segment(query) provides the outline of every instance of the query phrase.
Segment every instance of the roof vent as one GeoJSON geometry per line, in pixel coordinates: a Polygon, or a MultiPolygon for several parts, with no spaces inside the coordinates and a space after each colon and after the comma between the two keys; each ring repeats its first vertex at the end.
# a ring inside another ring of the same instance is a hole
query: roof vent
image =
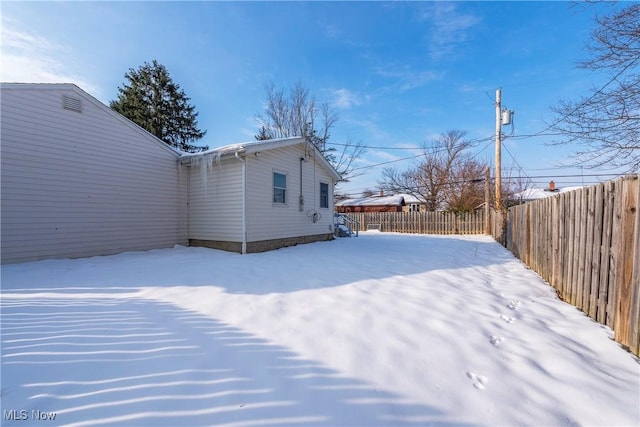
{"type": "Polygon", "coordinates": [[[81,112],[81,100],[64,95],[63,98],[63,108],[66,109],[78,112],[81,112]]]}

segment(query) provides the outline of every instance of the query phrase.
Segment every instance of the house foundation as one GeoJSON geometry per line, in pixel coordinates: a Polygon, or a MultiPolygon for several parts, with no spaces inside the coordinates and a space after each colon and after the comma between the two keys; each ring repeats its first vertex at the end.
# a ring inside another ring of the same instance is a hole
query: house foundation
{"type": "MultiPolygon", "coordinates": [[[[247,242],[247,253],[255,253],[264,252],[290,246],[316,242],[333,240],[334,237],[332,233],[324,233],[322,234],[274,239],[251,242],[247,242]]],[[[210,240],[189,239],[189,246],[204,247],[240,253],[242,252],[242,242],[234,242],[210,240]]]]}

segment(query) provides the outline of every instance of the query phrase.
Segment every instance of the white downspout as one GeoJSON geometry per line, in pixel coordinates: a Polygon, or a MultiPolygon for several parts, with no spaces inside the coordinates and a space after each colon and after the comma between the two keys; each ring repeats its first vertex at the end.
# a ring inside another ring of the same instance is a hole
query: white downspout
{"type": "Polygon", "coordinates": [[[241,157],[238,152],[235,152],[235,157],[242,162],[242,215],[242,244],[241,253],[246,255],[247,247],[247,242],[246,219],[246,160],[241,157]]]}

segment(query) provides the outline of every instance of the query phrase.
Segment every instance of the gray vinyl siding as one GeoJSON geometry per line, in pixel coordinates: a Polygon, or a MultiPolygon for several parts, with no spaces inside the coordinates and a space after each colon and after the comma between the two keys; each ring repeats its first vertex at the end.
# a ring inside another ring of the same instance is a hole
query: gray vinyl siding
{"type": "Polygon", "coordinates": [[[300,158],[304,156],[304,145],[298,144],[293,146],[264,151],[258,157],[249,155],[247,161],[247,241],[251,242],[282,238],[317,235],[332,233],[333,215],[333,180],[320,163],[310,156],[302,165],[302,192],[305,202],[303,210],[299,211],[300,179],[300,158]],[[287,174],[287,204],[283,205],[273,203],[273,171],[287,174]],[[329,184],[329,208],[320,208],[320,181],[329,184]],[[320,220],[313,224],[310,215],[313,210],[321,214],[320,220]]]}
{"type": "Polygon", "coordinates": [[[2,210],[1,227],[2,263],[52,258],[72,258],[165,247],[187,243],[186,177],[180,172],[176,153],[156,139],[83,92],[69,85],[50,85],[16,88],[2,87],[1,118],[1,160],[2,210]],[[64,94],[81,100],[82,113],[62,108],[64,94]]]}
{"type": "Polygon", "coordinates": [[[210,168],[193,165],[190,168],[189,239],[234,242],[242,242],[242,163],[238,160],[233,158],[224,160],[219,163],[214,163],[210,168]]]}

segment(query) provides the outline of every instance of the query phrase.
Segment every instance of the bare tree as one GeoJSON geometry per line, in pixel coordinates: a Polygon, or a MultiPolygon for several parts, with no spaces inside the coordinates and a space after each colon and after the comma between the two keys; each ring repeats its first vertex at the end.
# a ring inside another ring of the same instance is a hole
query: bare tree
{"type": "Polygon", "coordinates": [[[337,114],[333,111],[328,103],[319,104],[303,83],[298,82],[287,91],[281,88],[276,87],[274,83],[269,82],[265,84],[266,98],[266,105],[264,113],[255,117],[260,125],[256,139],[262,140],[300,136],[305,137],[318,148],[331,164],[342,176],[344,181],[355,176],[352,163],[364,153],[365,149],[364,144],[348,140],[342,144],[328,144],[331,137],[331,133],[338,119],[337,114]]]}
{"type": "Polygon", "coordinates": [[[430,146],[423,145],[423,156],[415,166],[404,171],[400,171],[394,168],[388,168],[383,171],[383,178],[379,183],[380,188],[388,192],[410,194],[425,202],[426,210],[433,211],[439,210],[470,211],[484,201],[484,189],[483,185],[485,165],[471,158],[465,151],[473,144],[465,139],[467,132],[458,130],[450,130],[440,135],[430,146]]]}
{"type": "Polygon", "coordinates": [[[618,167],[625,167],[632,171],[640,170],[640,3],[630,3],[608,16],[595,18],[597,26],[586,46],[590,58],[578,64],[581,69],[604,71],[609,74],[606,83],[598,88],[594,88],[591,94],[576,101],[562,100],[552,109],[559,117],[548,127],[563,135],[563,138],[554,142],[556,144],[579,143],[585,148],[576,153],[576,159],[582,164],[593,167],[608,165],[618,167]]]}
{"type": "Polygon", "coordinates": [[[470,212],[476,209],[485,201],[484,184],[484,172],[486,165],[472,159],[463,159],[452,171],[451,176],[451,180],[445,188],[445,192],[447,205],[447,210],[458,212],[470,212]]]}

